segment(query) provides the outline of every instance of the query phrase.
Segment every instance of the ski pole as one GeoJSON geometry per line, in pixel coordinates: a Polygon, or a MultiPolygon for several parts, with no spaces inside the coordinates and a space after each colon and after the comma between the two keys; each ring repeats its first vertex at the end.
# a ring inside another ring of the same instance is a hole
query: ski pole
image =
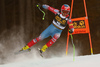
{"type": "Polygon", "coordinates": [[[39,5],[37,5],[38,9],[44,14],[42,20],[44,20],[45,14],[46,13],[42,10],[41,10],[39,5]]]}
{"type": "MultiPolygon", "coordinates": [[[[73,47],[73,61],[75,61],[75,44],[74,46],[73,38],[72,34],[70,34],[73,47]]],[[[69,31],[70,31],[70,30],[69,29],[69,31]]]]}

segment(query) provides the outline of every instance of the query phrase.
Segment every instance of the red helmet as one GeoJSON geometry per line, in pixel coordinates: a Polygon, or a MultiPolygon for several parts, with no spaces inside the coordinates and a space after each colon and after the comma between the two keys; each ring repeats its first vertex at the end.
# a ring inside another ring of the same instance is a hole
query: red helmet
{"type": "Polygon", "coordinates": [[[64,13],[69,14],[70,10],[70,6],[68,4],[64,4],[63,6],[62,4],[61,11],[62,15],[64,13]]]}

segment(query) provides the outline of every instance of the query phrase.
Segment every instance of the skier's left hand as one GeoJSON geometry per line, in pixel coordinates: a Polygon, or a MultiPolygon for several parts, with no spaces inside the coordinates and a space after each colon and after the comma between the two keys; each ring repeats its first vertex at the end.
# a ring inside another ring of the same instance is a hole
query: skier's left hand
{"type": "Polygon", "coordinates": [[[74,28],[73,28],[69,30],[69,33],[72,34],[74,32],[74,28]]]}

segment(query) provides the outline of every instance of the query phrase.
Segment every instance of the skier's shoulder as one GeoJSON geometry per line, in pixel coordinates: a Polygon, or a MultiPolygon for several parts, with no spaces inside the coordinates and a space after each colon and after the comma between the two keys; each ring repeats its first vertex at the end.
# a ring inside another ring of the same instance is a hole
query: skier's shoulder
{"type": "Polygon", "coordinates": [[[54,15],[60,15],[60,12],[58,12],[54,15]]]}
{"type": "Polygon", "coordinates": [[[65,17],[69,19],[69,15],[68,15],[65,17]]]}

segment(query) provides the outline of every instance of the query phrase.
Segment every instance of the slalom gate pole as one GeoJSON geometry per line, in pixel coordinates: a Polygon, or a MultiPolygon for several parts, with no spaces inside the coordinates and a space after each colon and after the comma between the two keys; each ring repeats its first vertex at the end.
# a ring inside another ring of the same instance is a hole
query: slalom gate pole
{"type": "Polygon", "coordinates": [[[39,5],[36,5],[40,11],[44,14],[42,20],[44,20],[45,14],[46,13],[42,10],[41,10],[39,5]]]}
{"type": "MultiPolygon", "coordinates": [[[[70,34],[73,47],[73,61],[75,61],[75,44],[74,46],[73,38],[72,34],[70,34]]],[[[69,31],[70,31],[70,30],[69,29],[69,31]]]]}

